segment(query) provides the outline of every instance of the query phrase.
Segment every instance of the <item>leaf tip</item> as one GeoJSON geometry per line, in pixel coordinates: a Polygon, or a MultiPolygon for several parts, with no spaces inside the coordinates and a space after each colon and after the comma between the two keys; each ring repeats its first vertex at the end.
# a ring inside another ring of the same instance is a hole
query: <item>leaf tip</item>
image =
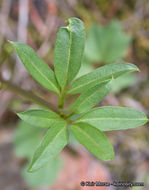
{"type": "Polygon", "coordinates": [[[111,149],[109,152],[109,154],[108,152],[104,160],[107,161],[112,161],[115,157],[115,152],[113,147],[111,143],[110,142],[111,146],[110,150],[111,149]]]}
{"type": "Polygon", "coordinates": [[[16,114],[20,119],[22,115],[22,113],[16,113],[16,114]]]}
{"type": "Polygon", "coordinates": [[[132,64],[134,69],[134,71],[136,71],[140,72],[140,69],[134,64],[132,64]]]}
{"type": "Polygon", "coordinates": [[[16,42],[8,40],[9,43],[15,48],[16,48],[16,42]]]}
{"type": "Polygon", "coordinates": [[[136,71],[140,72],[140,70],[137,66],[136,69],[136,71]]]}
{"type": "Polygon", "coordinates": [[[12,40],[7,40],[10,44],[14,45],[15,42],[11,41],[12,40]]]}
{"type": "Polygon", "coordinates": [[[29,173],[34,173],[35,171],[30,168],[28,168],[27,171],[29,173]]]}
{"type": "Polygon", "coordinates": [[[28,168],[27,171],[28,173],[32,173],[32,170],[28,168]]]}
{"type": "Polygon", "coordinates": [[[111,154],[111,155],[108,156],[110,157],[107,157],[106,161],[112,161],[114,158],[115,156],[114,149],[111,154]]]}
{"type": "Polygon", "coordinates": [[[32,164],[31,162],[27,170],[28,173],[32,173],[35,172],[35,171],[32,166],[32,164]]]}

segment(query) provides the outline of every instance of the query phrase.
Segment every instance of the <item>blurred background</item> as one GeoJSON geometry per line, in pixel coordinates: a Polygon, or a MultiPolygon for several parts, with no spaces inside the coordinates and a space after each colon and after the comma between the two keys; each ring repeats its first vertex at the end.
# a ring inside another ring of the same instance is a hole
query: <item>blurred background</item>
{"type": "MultiPolygon", "coordinates": [[[[86,30],[86,42],[83,62],[79,75],[87,73],[98,67],[115,62],[119,62],[124,61],[132,63],[138,66],[141,72],[122,76],[122,77],[114,81],[112,91],[98,106],[108,105],[133,107],[144,112],[149,115],[149,0],[0,0],[0,190],[79,190],[83,189],[120,190],[120,189],[145,190],[149,190],[149,134],[148,125],[134,129],[122,131],[114,131],[106,133],[114,147],[116,156],[114,160],[109,162],[99,161],[84,148],[76,142],[72,135],[69,145],[60,154],[57,159],[36,173],[30,174],[26,172],[26,168],[31,157],[42,136],[43,131],[20,121],[15,113],[25,110],[32,107],[37,107],[32,101],[31,94],[32,92],[57,106],[57,98],[55,94],[46,90],[33,80],[17,57],[12,48],[9,44],[8,40],[24,42],[34,48],[38,55],[43,58],[48,65],[53,69],[53,55],[56,33],[59,27],[66,25],[65,20],[70,17],[77,17],[83,20],[86,30]],[[80,181],[104,181],[106,182],[119,181],[144,182],[144,187],[117,187],[113,186],[107,187],[80,187],[80,181]]],[[[74,97],[68,97],[67,103],[74,101],[74,97]]]]}

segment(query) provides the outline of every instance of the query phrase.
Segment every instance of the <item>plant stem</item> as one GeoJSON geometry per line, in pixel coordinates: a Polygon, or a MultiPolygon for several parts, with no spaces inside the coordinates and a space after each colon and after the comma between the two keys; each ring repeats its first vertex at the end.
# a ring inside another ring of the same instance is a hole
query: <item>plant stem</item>
{"type": "Polygon", "coordinates": [[[58,108],[63,109],[65,100],[65,90],[64,89],[60,92],[59,97],[59,99],[58,108]]]}
{"type": "Polygon", "coordinates": [[[47,109],[49,109],[59,114],[59,112],[55,106],[39,97],[32,92],[30,91],[26,91],[19,87],[15,85],[8,81],[5,81],[0,75],[0,81],[1,83],[0,87],[4,89],[6,89],[24,98],[41,106],[47,109]]]}

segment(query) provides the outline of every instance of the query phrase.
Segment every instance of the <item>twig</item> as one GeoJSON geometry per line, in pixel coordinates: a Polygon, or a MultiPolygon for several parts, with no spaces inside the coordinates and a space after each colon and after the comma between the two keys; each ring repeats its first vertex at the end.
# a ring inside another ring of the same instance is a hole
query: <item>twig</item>
{"type": "Polygon", "coordinates": [[[18,25],[18,41],[20,41],[26,43],[27,37],[27,33],[28,17],[28,0],[24,1],[25,0],[19,0],[19,13],[18,18],[19,16],[18,25]]]}
{"type": "MultiPolygon", "coordinates": [[[[28,17],[29,8],[28,3],[29,5],[28,0],[19,0],[19,7],[18,18],[17,41],[25,43],[27,42],[27,33],[28,17]]],[[[28,74],[25,68],[24,67],[21,63],[20,59],[16,56],[16,62],[15,67],[13,75],[14,73],[14,77],[15,75],[13,82],[14,80],[15,84],[19,84],[21,80],[22,82],[24,78],[25,79],[28,74]]]]}
{"type": "MultiPolygon", "coordinates": [[[[13,39],[14,36],[13,33],[10,28],[8,24],[9,15],[11,7],[11,0],[6,0],[8,1],[2,1],[2,3],[0,11],[0,27],[1,25],[0,30],[1,37],[0,40],[0,44],[2,43],[3,39],[3,37],[6,37],[8,39],[13,39]]],[[[1,50],[1,46],[0,48],[1,50]]]]}
{"type": "Polygon", "coordinates": [[[0,75],[0,80],[1,84],[0,87],[4,89],[6,89],[24,98],[41,106],[47,109],[49,109],[59,114],[59,112],[56,107],[52,104],[44,100],[36,95],[32,92],[31,91],[27,91],[15,85],[8,81],[5,81],[0,75]]]}

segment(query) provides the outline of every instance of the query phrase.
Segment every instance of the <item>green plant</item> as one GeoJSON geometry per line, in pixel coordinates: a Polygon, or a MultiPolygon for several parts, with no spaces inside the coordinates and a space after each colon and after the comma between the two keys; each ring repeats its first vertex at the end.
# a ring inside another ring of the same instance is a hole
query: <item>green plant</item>
{"type": "Polygon", "coordinates": [[[61,27],[57,34],[54,55],[54,73],[34,51],[33,49],[25,44],[16,42],[10,42],[14,47],[19,57],[26,68],[33,77],[36,80],[44,87],[56,93],[58,97],[58,106],[57,108],[48,103],[42,102],[36,97],[36,102],[47,109],[33,109],[17,114],[25,122],[36,127],[46,128],[47,130],[46,134],[37,148],[34,154],[28,170],[29,172],[33,172],[39,169],[44,165],[55,158],[62,149],[67,145],[69,136],[68,126],[70,128],[73,134],[79,142],[83,145],[93,154],[98,158],[104,160],[112,160],[114,157],[114,153],[113,148],[108,139],[103,132],[104,131],[130,129],[145,124],[148,120],[145,114],[132,108],[104,106],[91,109],[93,107],[98,103],[110,92],[112,81],[116,78],[124,74],[139,70],[135,65],[128,63],[114,63],[99,68],[91,72],[76,79],[75,78],[81,66],[82,59],[85,41],[85,30],[82,21],[76,18],[68,18],[69,25],[66,27],[61,27]],[[82,94],[69,107],[65,107],[64,105],[67,95],[80,93],[82,94]]]}
{"type": "MultiPolygon", "coordinates": [[[[131,36],[125,33],[125,32],[122,27],[120,22],[116,20],[111,20],[107,25],[93,24],[89,27],[86,40],[85,47],[83,64],[86,69],[87,70],[82,72],[90,72],[94,65],[98,63],[98,64],[103,65],[118,61],[124,58],[129,46],[130,46],[131,42],[131,36]]],[[[117,79],[115,79],[112,85],[112,92],[117,93],[121,90],[128,87],[132,86],[137,81],[137,77],[132,73],[129,73],[122,76],[117,79]]]]}
{"type": "Polygon", "coordinates": [[[47,186],[52,185],[56,178],[58,173],[62,167],[62,161],[59,157],[53,158],[55,159],[49,161],[48,164],[43,167],[36,172],[32,173],[29,173],[26,171],[27,169],[33,153],[41,139],[45,132],[46,132],[45,129],[38,128],[28,124],[23,121],[20,120],[17,125],[14,136],[14,151],[17,157],[24,158],[28,161],[27,162],[23,167],[21,172],[24,179],[29,186],[32,187],[47,186]]]}
{"type": "Polygon", "coordinates": [[[88,61],[89,62],[93,63],[96,62],[100,62],[106,64],[110,63],[119,59],[125,58],[124,57],[125,55],[128,47],[129,47],[131,41],[131,37],[124,32],[120,23],[121,22],[115,21],[117,20],[112,20],[110,23],[104,26],[97,24],[92,24],[89,28],[86,42],[85,47],[85,57],[88,61]]]}

